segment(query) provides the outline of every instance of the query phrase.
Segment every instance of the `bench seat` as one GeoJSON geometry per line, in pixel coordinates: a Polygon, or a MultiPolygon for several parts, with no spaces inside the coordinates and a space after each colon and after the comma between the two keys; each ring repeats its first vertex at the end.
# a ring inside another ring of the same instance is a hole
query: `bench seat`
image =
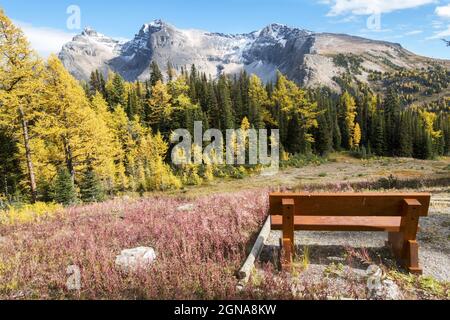
{"type": "MultiPolygon", "coordinates": [[[[367,231],[390,232],[400,232],[401,224],[401,217],[359,217],[315,216],[294,216],[294,229],[297,231],[367,231]]],[[[283,230],[283,217],[280,215],[274,215],[272,218],[272,230],[283,230]]]]}

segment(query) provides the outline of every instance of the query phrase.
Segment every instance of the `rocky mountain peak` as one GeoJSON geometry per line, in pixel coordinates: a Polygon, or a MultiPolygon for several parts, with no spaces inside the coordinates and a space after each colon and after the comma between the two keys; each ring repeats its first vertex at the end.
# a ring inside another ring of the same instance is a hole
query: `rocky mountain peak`
{"type": "Polygon", "coordinates": [[[145,34],[152,33],[160,31],[165,28],[174,28],[169,24],[160,19],[157,19],[145,24],[140,28],[139,34],[145,34]]]}
{"type": "Polygon", "coordinates": [[[143,25],[133,39],[124,43],[105,36],[90,28],[86,28],[81,34],[63,47],[60,57],[67,69],[78,79],[88,80],[92,71],[99,69],[106,75],[111,70],[120,73],[127,81],[144,80],[149,77],[149,67],[152,61],[157,62],[164,74],[168,61],[178,70],[196,64],[197,70],[213,77],[218,77],[221,73],[235,74],[244,70],[257,75],[264,81],[275,81],[277,69],[285,74],[291,79],[304,86],[328,86],[339,91],[339,86],[335,80],[347,71],[336,57],[358,56],[359,71],[355,76],[361,81],[367,81],[368,75],[371,71],[390,71],[396,68],[415,68],[425,66],[432,60],[419,57],[407,51],[395,44],[339,34],[317,33],[277,23],[273,23],[255,32],[240,34],[230,34],[178,29],[159,18],[143,25]]]}
{"type": "Polygon", "coordinates": [[[286,40],[293,37],[306,36],[312,34],[312,32],[306,30],[288,26],[281,24],[275,23],[269,25],[262,29],[259,35],[260,37],[278,39],[284,39],[286,40]]]}
{"type": "Polygon", "coordinates": [[[99,37],[100,35],[97,31],[92,28],[88,26],[89,27],[84,27],[86,28],[82,31],[81,35],[91,37],[99,37]]]}

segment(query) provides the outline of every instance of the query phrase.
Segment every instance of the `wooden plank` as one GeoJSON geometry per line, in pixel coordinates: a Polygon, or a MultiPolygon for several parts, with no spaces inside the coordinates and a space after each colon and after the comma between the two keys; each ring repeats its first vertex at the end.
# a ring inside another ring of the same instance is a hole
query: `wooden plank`
{"type": "Polygon", "coordinates": [[[405,241],[412,240],[416,240],[418,228],[419,219],[421,206],[421,203],[414,199],[405,199],[403,202],[403,216],[401,222],[401,230],[403,233],[405,241]]]}
{"type": "Polygon", "coordinates": [[[417,241],[413,240],[409,240],[408,243],[408,254],[406,263],[406,267],[410,273],[420,275],[422,275],[423,271],[421,267],[419,265],[419,257],[418,253],[419,247],[417,241]]]}
{"type": "MultiPolygon", "coordinates": [[[[294,216],[294,229],[297,231],[369,231],[392,232],[400,232],[401,217],[334,217],[298,216],[294,216]]],[[[271,218],[272,230],[283,230],[283,216],[272,216],[271,218]]]]}
{"type": "Polygon", "coordinates": [[[283,254],[281,262],[281,267],[282,271],[286,271],[290,273],[293,260],[294,246],[293,241],[290,239],[283,238],[282,241],[282,246],[283,254]]]}
{"type": "Polygon", "coordinates": [[[265,242],[270,234],[271,231],[270,216],[266,221],[258,236],[258,237],[254,244],[250,253],[245,262],[242,266],[238,273],[238,279],[240,280],[239,284],[242,288],[246,285],[249,279],[254,268],[254,264],[256,260],[259,256],[263,248],[265,242]]]}
{"type": "Polygon", "coordinates": [[[420,202],[421,206],[418,210],[419,216],[427,216],[430,203],[431,195],[426,193],[344,193],[325,193],[321,194],[305,193],[271,193],[269,198],[270,202],[270,208],[269,213],[272,215],[282,215],[282,200],[285,198],[293,199],[295,204],[295,215],[313,216],[398,216],[402,214],[403,203],[405,199],[414,199],[420,202]]]}

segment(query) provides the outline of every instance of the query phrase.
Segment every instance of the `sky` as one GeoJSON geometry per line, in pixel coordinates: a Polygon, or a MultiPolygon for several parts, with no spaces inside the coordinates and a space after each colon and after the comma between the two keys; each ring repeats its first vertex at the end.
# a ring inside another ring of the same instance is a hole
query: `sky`
{"type": "Polygon", "coordinates": [[[421,55],[439,58],[450,59],[450,48],[440,39],[445,38],[450,40],[450,0],[156,0],[34,0],[0,0],[0,6],[6,13],[25,33],[34,48],[43,56],[59,52],[63,44],[67,42],[83,28],[88,26],[108,36],[124,39],[132,39],[143,24],[157,19],[161,19],[179,28],[208,30],[212,32],[233,33],[245,33],[258,30],[271,23],[279,23],[316,32],[344,33],[369,38],[399,43],[408,50],[421,55]]]}

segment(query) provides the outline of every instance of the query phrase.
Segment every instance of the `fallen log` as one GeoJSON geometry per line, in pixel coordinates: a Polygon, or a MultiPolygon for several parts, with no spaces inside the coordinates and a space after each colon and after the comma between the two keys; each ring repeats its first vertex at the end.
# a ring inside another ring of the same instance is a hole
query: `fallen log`
{"type": "Polygon", "coordinates": [[[259,234],[257,239],[254,244],[252,249],[245,262],[239,271],[237,276],[240,281],[238,285],[242,287],[245,286],[250,278],[252,271],[253,271],[255,262],[258,258],[271,231],[271,217],[269,216],[266,221],[259,234]]]}

